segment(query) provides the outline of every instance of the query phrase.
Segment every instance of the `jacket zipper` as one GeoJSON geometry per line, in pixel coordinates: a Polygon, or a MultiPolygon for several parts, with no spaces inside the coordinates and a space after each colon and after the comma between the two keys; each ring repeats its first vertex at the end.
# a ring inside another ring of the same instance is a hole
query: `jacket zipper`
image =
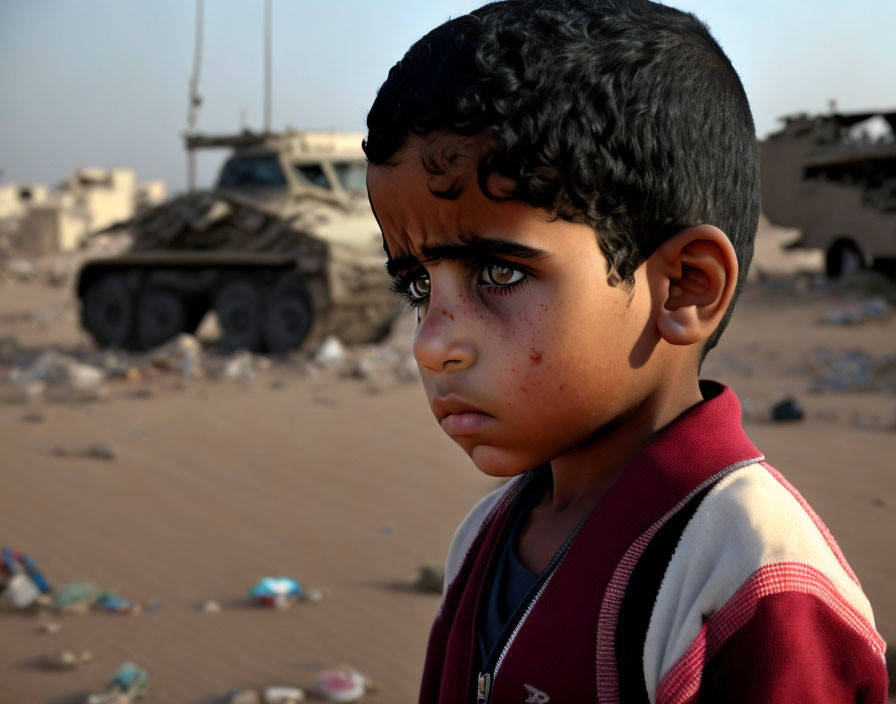
{"type": "Polygon", "coordinates": [[[587,518],[587,514],[578,524],[572,534],[568,537],[550,563],[548,573],[520,617],[516,621],[516,625],[508,637],[494,665],[478,673],[477,682],[477,693],[476,704],[488,704],[496,678],[502,663],[512,643],[531,612],[550,582],[553,576],[564,560],[571,544],[587,518]]]}

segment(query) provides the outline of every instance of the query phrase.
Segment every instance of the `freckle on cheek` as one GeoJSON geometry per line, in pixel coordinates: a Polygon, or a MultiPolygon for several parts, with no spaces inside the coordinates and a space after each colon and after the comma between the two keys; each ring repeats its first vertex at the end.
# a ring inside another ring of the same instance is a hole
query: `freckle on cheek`
{"type": "Polygon", "coordinates": [[[542,353],[539,351],[533,348],[529,356],[533,363],[534,364],[540,364],[542,361],[542,353]]]}
{"type": "Polygon", "coordinates": [[[528,388],[524,386],[519,386],[519,390],[524,393],[526,393],[528,392],[528,388]]]}

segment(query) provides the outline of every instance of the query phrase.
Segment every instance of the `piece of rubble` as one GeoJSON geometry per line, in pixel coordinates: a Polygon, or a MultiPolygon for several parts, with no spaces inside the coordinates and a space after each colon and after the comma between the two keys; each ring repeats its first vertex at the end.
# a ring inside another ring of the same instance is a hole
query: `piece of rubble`
{"type": "MultiPolygon", "coordinates": [[[[78,361],[53,349],[43,351],[27,369],[14,371],[9,378],[8,387],[20,387],[20,393],[32,399],[42,396],[53,402],[73,402],[94,401],[104,398],[108,393],[105,383],[105,372],[101,369],[78,361]]],[[[7,394],[13,393],[12,389],[8,389],[7,394]]]]}
{"type": "Polygon", "coordinates": [[[45,415],[41,412],[37,411],[32,411],[27,413],[21,417],[21,421],[29,423],[42,423],[46,419],[45,415]]]}
{"type": "Polygon", "coordinates": [[[227,700],[228,704],[261,704],[261,699],[256,691],[251,689],[245,689],[232,692],[227,700]]]}
{"type": "Polygon", "coordinates": [[[235,381],[253,381],[256,375],[253,358],[252,354],[246,350],[240,350],[231,355],[224,363],[223,374],[227,379],[235,381]]]}
{"type": "Polygon", "coordinates": [[[46,389],[46,385],[43,381],[35,380],[30,381],[17,381],[5,382],[0,388],[0,397],[4,402],[12,404],[24,404],[36,401],[42,398],[46,389]]]}
{"type": "Polygon", "coordinates": [[[344,363],[347,359],[347,353],[343,345],[337,337],[329,336],[322,342],[314,353],[313,357],[313,361],[318,364],[326,366],[335,366],[344,363]]]}
{"type": "Polygon", "coordinates": [[[803,409],[799,406],[796,400],[792,398],[787,398],[775,404],[771,410],[771,420],[775,422],[791,422],[804,420],[805,415],[803,409]]]}
{"type": "Polygon", "coordinates": [[[94,443],[83,450],[81,454],[85,457],[108,461],[113,461],[116,457],[115,450],[109,444],[101,442],[94,443]]]}
{"type": "Polygon", "coordinates": [[[202,367],[201,343],[192,335],[185,333],[181,333],[172,340],[150,352],[150,362],[156,368],[165,371],[179,372],[182,378],[200,378],[204,375],[202,367]]]}
{"type": "Polygon", "coordinates": [[[211,613],[216,613],[221,611],[221,606],[219,602],[214,600],[208,600],[203,603],[201,607],[204,612],[211,613]]]}
{"type": "Polygon", "coordinates": [[[315,603],[319,603],[331,597],[328,589],[319,589],[303,587],[298,596],[298,600],[315,603]]]}
{"type": "Polygon", "coordinates": [[[279,686],[270,686],[264,689],[263,698],[264,704],[295,704],[298,702],[305,701],[305,694],[303,690],[297,687],[279,686]]]}
{"type": "Polygon", "coordinates": [[[433,564],[425,564],[420,567],[417,579],[414,583],[414,588],[421,591],[436,593],[441,594],[443,590],[444,578],[444,569],[441,565],[433,564]]]}
{"type": "Polygon", "coordinates": [[[53,621],[42,623],[38,628],[38,631],[44,634],[49,635],[56,635],[60,632],[61,628],[60,623],[53,621]]]}
{"type": "Polygon", "coordinates": [[[80,662],[78,655],[70,650],[64,650],[45,656],[43,663],[45,668],[56,670],[67,670],[74,669],[80,662]]]}

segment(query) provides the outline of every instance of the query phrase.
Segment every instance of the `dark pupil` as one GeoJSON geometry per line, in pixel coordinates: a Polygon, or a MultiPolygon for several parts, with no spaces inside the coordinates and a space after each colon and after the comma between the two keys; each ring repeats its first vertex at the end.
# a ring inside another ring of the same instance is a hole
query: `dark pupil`
{"type": "Polygon", "coordinates": [[[430,291],[430,282],[428,276],[424,276],[415,280],[412,285],[414,295],[421,297],[428,295],[430,291]]]}

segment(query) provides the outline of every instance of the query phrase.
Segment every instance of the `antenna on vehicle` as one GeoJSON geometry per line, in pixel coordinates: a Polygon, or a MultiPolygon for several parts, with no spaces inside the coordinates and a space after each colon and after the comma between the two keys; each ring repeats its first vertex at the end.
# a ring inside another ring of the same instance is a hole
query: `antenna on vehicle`
{"type": "MultiPolygon", "coordinates": [[[[203,10],[204,0],[196,0],[196,20],[193,67],[189,85],[188,108],[188,131],[193,132],[197,121],[198,111],[202,103],[202,97],[199,91],[199,77],[200,73],[203,37],[203,10]]],[[[188,148],[188,172],[187,176],[188,188],[191,191],[195,189],[196,168],[194,151],[188,148]]]]}
{"type": "Polygon", "coordinates": [[[271,11],[272,5],[271,0],[265,0],[264,44],[265,55],[264,72],[264,130],[265,134],[269,134],[271,130],[271,20],[271,11]]]}

